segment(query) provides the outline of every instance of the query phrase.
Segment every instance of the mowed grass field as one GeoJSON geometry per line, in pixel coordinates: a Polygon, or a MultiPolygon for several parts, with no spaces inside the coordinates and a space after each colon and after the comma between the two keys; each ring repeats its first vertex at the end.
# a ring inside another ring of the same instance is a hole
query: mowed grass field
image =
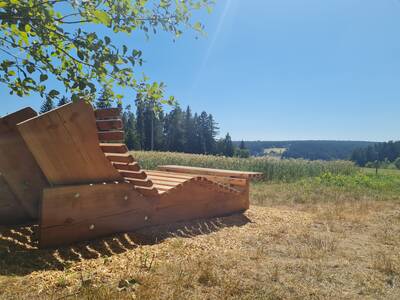
{"type": "MultiPolygon", "coordinates": [[[[269,180],[253,183],[251,194],[251,209],[245,213],[222,218],[195,221],[148,229],[57,249],[37,250],[32,242],[35,238],[35,227],[0,228],[0,299],[230,299],[400,299],[400,175],[391,172],[378,175],[348,166],[340,172],[338,167],[332,168],[334,161],[325,165],[321,162],[288,161],[283,169],[275,172],[297,173],[300,177],[276,175],[269,180]],[[307,170],[298,171],[299,165],[303,165],[307,170]]],[[[191,156],[183,156],[181,163],[178,154],[142,153],[141,160],[147,155],[154,157],[155,161],[149,162],[148,168],[157,163],[164,164],[186,164],[191,156]],[[176,161],[172,161],[165,155],[172,155],[176,161]]],[[[244,168],[254,161],[234,161],[236,165],[228,165],[225,158],[217,158],[228,168],[244,168]]],[[[216,166],[213,158],[205,157],[204,166],[216,166]]],[[[267,167],[254,166],[261,169],[267,167]]]]}

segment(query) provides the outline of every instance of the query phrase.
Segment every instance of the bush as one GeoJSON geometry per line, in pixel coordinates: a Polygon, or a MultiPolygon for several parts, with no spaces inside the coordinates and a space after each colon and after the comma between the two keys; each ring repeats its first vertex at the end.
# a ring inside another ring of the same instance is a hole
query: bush
{"type": "Polygon", "coordinates": [[[399,157],[395,160],[394,164],[396,167],[396,168],[400,170],[400,157],[399,157]]]}

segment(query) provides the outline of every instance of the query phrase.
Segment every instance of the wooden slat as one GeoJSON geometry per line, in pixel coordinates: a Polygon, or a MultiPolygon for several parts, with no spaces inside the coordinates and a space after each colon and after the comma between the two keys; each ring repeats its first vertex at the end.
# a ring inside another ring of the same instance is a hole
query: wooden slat
{"type": "Polygon", "coordinates": [[[135,162],[133,156],[129,154],[113,153],[104,153],[107,158],[108,159],[112,162],[116,162],[125,163],[127,164],[135,162]]]}
{"type": "Polygon", "coordinates": [[[136,186],[147,187],[151,187],[153,186],[153,182],[150,180],[144,179],[144,180],[133,178],[125,177],[125,181],[127,181],[131,183],[136,186]]]}
{"type": "Polygon", "coordinates": [[[151,180],[164,181],[168,182],[183,183],[190,179],[173,178],[164,177],[160,176],[150,175],[148,173],[148,176],[151,180]]]}
{"type": "Polygon", "coordinates": [[[98,137],[101,142],[120,142],[124,140],[124,132],[122,131],[106,131],[102,132],[98,132],[98,137]]]}
{"type": "Polygon", "coordinates": [[[161,185],[166,186],[175,187],[182,184],[183,183],[178,182],[164,181],[163,180],[151,179],[151,181],[152,181],[154,185],[161,185]]]}
{"type": "Polygon", "coordinates": [[[229,177],[215,176],[204,175],[204,177],[208,179],[209,180],[218,182],[223,184],[239,186],[244,187],[248,184],[248,179],[236,178],[229,177]]]}
{"type": "Polygon", "coordinates": [[[101,148],[103,152],[110,153],[127,153],[128,151],[128,149],[126,145],[122,143],[100,143],[100,148],[101,148]]]}
{"type": "Polygon", "coordinates": [[[114,162],[113,165],[116,169],[120,170],[133,171],[137,172],[141,171],[141,169],[138,163],[135,162],[135,163],[128,164],[124,163],[120,163],[114,162]]]}
{"type": "Polygon", "coordinates": [[[121,175],[125,178],[143,179],[145,179],[147,178],[147,174],[143,171],[134,172],[132,171],[126,171],[120,170],[122,171],[119,171],[121,175]]]}
{"type": "Polygon", "coordinates": [[[145,196],[152,197],[156,197],[160,194],[159,193],[154,187],[145,187],[135,186],[135,190],[136,190],[140,193],[145,196]]]}
{"type": "Polygon", "coordinates": [[[148,220],[153,210],[149,201],[134,189],[132,184],[126,183],[109,184],[70,186],[45,189],[43,194],[41,223],[40,234],[40,243],[41,247],[52,247],[95,238],[100,237],[119,232],[128,232],[147,225],[146,217],[148,220]]]}
{"type": "Polygon", "coordinates": [[[17,124],[38,115],[32,108],[26,108],[10,115],[0,118],[0,172],[3,176],[11,191],[29,216],[34,219],[38,218],[39,202],[42,191],[48,184],[34,157],[28,148],[17,128],[17,124]]]}
{"type": "Polygon", "coordinates": [[[107,120],[97,120],[96,124],[99,131],[122,130],[121,129],[123,128],[123,124],[121,119],[111,119],[107,120]]]}
{"type": "Polygon", "coordinates": [[[166,185],[156,184],[152,185],[155,186],[153,187],[160,191],[166,191],[172,189],[173,187],[166,185]]]}
{"type": "Polygon", "coordinates": [[[163,176],[161,177],[171,178],[190,179],[194,178],[195,177],[199,177],[199,175],[192,176],[192,175],[176,173],[171,172],[159,171],[149,170],[145,170],[145,171],[148,175],[163,176]]]}
{"type": "Polygon", "coordinates": [[[105,109],[96,109],[95,111],[95,115],[96,119],[102,119],[117,118],[121,116],[121,109],[117,108],[109,108],[105,109]]]}
{"type": "Polygon", "coordinates": [[[112,181],[121,181],[123,178],[101,151],[97,134],[96,122],[91,105],[81,101],[65,105],[59,108],[19,124],[18,128],[30,150],[50,183],[56,185],[103,182],[112,181]]]}
{"type": "Polygon", "coordinates": [[[215,169],[203,168],[183,166],[171,165],[166,165],[164,166],[158,166],[158,170],[173,172],[182,173],[187,173],[200,175],[223,176],[238,178],[248,179],[253,178],[257,178],[262,176],[262,173],[254,172],[246,172],[230,170],[215,169]]]}

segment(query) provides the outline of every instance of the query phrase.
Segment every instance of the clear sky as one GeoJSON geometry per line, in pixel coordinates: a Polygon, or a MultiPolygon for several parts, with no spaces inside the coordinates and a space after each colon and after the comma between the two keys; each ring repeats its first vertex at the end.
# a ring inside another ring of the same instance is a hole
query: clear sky
{"type": "MultiPolygon", "coordinates": [[[[194,111],[212,113],[219,124],[222,135],[229,131],[235,140],[335,139],[340,140],[364,140],[379,141],[400,139],[400,0],[218,0],[213,13],[201,15],[201,20],[206,26],[207,37],[194,38],[193,34],[188,33],[174,43],[171,37],[164,34],[158,35],[147,41],[139,37],[123,37],[125,42],[134,47],[143,49],[146,73],[151,79],[164,81],[168,86],[168,94],[174,94],[182,106],[190,105],[194,111]]],[[[5,86],[1,86],[2,100],[0,115],[28,105],[38,108],[42,100],[35,96],[23,99],[8,95],[5,86]]],[[[133,95],[126,91],[128,98],[124,104],[133,103],[133,95]]]]}

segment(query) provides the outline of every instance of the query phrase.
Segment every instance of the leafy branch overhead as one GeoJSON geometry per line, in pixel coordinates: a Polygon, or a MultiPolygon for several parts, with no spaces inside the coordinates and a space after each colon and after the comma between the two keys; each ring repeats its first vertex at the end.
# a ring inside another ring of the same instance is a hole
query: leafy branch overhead
{"type": "Polygon", "coordinates": [[[113,40],[118,34],[126,34],[125,40],[129,39],[133,32],[142,32],[148,37],[151,32],[163,31],[171,33],[175,37],[179,37],[184,29],[191,28],[199,32],[204,29],[200,23],[191,21],[193,10],[204,9],[210,10],[213,0],[0,0],[0,82],[8,86],[10,93],[23,97],[35,92],[48,99],[60,98],[60,92],[45,84],[52,78],[63,84],[72,101],[81,98],[93,100],[100,90],[105,91],[111,100],[122,99],[122,95],[115,93],[115,86],[132,88],[149,99],[159,102],[173,102],[173,97],[165,101],[163,93],[165,87],[163,83],[150,83],[146,76],[139,75],[138,67],[143,64],[142,52],[138,49],[131,49],[129,45],[117,45],[113,40]]]}

